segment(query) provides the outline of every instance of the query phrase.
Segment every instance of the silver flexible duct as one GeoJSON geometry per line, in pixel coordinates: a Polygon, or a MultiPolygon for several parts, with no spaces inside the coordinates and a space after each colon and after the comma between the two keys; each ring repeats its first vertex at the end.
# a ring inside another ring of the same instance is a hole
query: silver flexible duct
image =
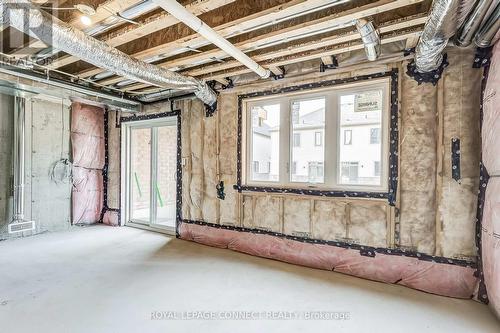
{"type": "Polygon", "coordinates": [[[500,2],[498,2],[495,8],[480,29],[475,38],[474,43],[479,47],[486,47],[490,46],[493,40],[500,28],[500,2]]]}
{"type": "Polygon", "coordinates": [[[430,72],[436,69],[441,65],[443,57],[442,52],[447,45],[449,39],[455,34],[458,24],[460,1],[456,0],[434,0],[429,18],[425,26],[416,48],[415,62],[417,71],[422,73],[426,72],[430,72]]]}
{"type": "Polygon", "coordinates": [[[76,29],[45,12],[35,7],[27,0],[10,0],[6,3],[2,3],[0,25],[9,25],[32,36],[54,47],[94,65],[115,73],[121,76],[141,82],[165,88],[194,91],[197,97],[201,99],[205,104],[214,105],[217,99],[216,94],[210,89],[206,83],[191,77],[187,77],[160,67],[133,58],[101,41],[87,35],[80,30],[76,29]]]}
{"type": "Polygon", "coordinates": [[[493,1],[491,0],[480,0],[476,5],[474,9],[467,18],[467,19],[460,29],[457,35],[456,40],[456,46],[466,47],[470,45],[475,35],[479,29],[482,22],[487,13],[490,6],[493,1]]]}
{"type": "Polygon", "coordinates": [[[381,42],[380,37],[373,24],[373,23],[363,19],[361,19],[356,21],[356,27],[362,38],[365,49],[366,54],[369,61],[375,61],[380,56],[381,48],[381,42]]]}

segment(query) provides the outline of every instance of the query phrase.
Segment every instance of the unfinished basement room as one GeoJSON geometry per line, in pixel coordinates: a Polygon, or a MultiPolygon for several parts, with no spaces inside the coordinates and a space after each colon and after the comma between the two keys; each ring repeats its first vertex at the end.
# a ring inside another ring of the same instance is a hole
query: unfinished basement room
{"type": "Polygon", "coordinates": [[[0,333],[84,333],[249,332],[500,333],[500,0],[0,0],[0,333]]]}

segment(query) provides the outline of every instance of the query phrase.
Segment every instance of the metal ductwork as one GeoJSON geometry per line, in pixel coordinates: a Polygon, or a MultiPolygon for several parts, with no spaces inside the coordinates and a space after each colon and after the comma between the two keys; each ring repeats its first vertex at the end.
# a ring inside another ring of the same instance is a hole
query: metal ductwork
{"type": "Polygon", "coordinates": [[[174,0],[152,0],[158,5],[173,16],[191,28],[209,41],[234,58],[251,70],[257,74],[262,78],[267,78],[272,74],[269,70],[264,68],[257,63],[223,37],[201,20],[190,12],[184,7],[174,0]]]}
{"type": "Polygon", "coordinates": [[[380,55],[381,49],[381,42],[380,37],[372,22],[362,19],[356,21],[356,27],[362,38],[366,54],[369,61],[373,61],[377,60],[380,55]]]}
{"type": "Polygon", "coordinates": [[[14,179],[13,187],[14,197],[13,199],[14,209],[13,223],[24,221],[24,198],[25,176],[25,99],[21,97],[16,96],[14,100],[14,142],[13,157],[14,179]]]}
{"type": "Polygon", "coordinates": [[[480,0],[476,5],[473,10],[467,18],[465,22],[462,26],[457,34],[455,42],[457,46],[466,47],[470,45],[474,37],[478,31],[482,22],[487,13],[489,8],[493,1],[491,0],[480,0]]]}
{"type": "Polygon", "coordinates": [[[32,36],[54,47],[94,65],[130,79],[164,88],[192,91],[207,105],[215,105],[217,98],[215,93],[206,83],[191,77],[187,77],[160,67],[133,58],[101,41],[87,35],[34,6],[27,0],[11,0],[7,3],[0,4],[2,6],[0,24],[5,26],[9,25],[32,36]]]}
{"type": "Polygon", "coordinates": [[[482,48],[490,46],[495,36],[500,28],[500,2],[498,2],[496,6],[480,29],[476,36],[474,41],[477,46],[482,48]]]}
{"type": "Polygon", "coordinates": [[[455,34],[457,29],[461,2],[457,0],[434,0],[429,18],[425,26],[415,51],[416,53],[415,58],[416,70],[421,73],[430,72],[437,69],[441,65],[443,58],[442,52],[447,45],[449,39],[455,34]]]}

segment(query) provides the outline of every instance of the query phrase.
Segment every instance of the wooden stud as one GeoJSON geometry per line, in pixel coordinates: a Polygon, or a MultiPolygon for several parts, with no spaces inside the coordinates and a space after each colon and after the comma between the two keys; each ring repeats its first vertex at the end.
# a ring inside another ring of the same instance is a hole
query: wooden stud
{"type": "Polygon", "coordinates": [[[442,216],[440,211],[440,207],[442,199],[443,184],[444,152],[445,149],[444,138],[444,77],[438,81],[437,92],[437,145],[436,150],[437,150],[436,173],[436,206],[435,241],[435,255],[440,256],[442,255],[441,241],[442,225],[442,216]]]}

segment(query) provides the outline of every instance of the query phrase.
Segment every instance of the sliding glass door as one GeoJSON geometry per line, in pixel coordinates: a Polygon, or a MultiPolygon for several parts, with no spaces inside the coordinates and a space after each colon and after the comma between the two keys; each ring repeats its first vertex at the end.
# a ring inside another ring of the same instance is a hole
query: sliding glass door
{"type": "Polygon", "coordinates": [[[125,137],[124,141],[126,154],[123,163],[126,181],[125,202],[125,223],[132,226],[160,229],[174,233],[176,224],[177,180],[177,135],[177,116],[156,120],[150,120],[126,123],[122,124],[125,137]]]}

